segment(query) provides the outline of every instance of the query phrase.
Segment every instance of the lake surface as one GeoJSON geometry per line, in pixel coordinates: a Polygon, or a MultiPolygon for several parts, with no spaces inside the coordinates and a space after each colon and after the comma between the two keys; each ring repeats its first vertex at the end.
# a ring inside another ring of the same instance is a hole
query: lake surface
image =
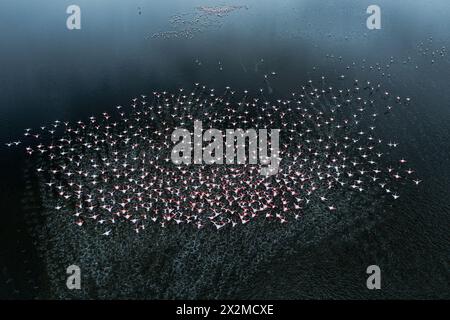
{"type": "MultiPolygon", "coordinates": [[[[230,86],[237,91],[248,90],[256,95],[261,87],[269,99],[275,100],[287,96],[310,79],[316,80],[325,75],[332,85],[339,83],[338,76],[382,83],[395,95],[410,97],[412,102],[407,108],[389,117],[380,125],[384,139],[398,141],[400,151],[407,157],[422,181],[419,188],[379,210],[377,220],[365,229],[366,220],[323,236],[311,245],[297,247],[294,242],[287,243],[288,252],[277,251],[253,272],[238,264],[248,275],[246,284],[232,278],[220,285],[234,288],[233,295],[227,296],[223,288],[214,293],[213,284],[206,293],[179,289],[180,295],[166,288],[178,288],[177,280],[160,286],[152,294],[128,284],[126,292],[106,293],[107,289],[82,293],[80,297],[215,298],[449,298],[450,290],[450,196],[450,63],[447,51],[450,47],[450,3],[446,1],[376,1],[381,9],[381,30],[368,30],[366,25],[368,1],[345,0],[337,2],[302,0],[224,2],[220,1],[117,1],[76,1],[81,10],[81,30],[68,30],[66,8],[73,3],[68,1],[6,1],[0,3],[0,119],[1,155],[0,298],[27,298],[72,297],[62,289],[52,288],[58,276],[48,273],[50,261],[42,257],[42,247],[50,244],[29,231],[29,213],[37,196],[30,178],[24,173],[29,166],[22,152],[4,147],[4,143],[21,138],[24,129],[37,127],[58,119],[70,121],[86,118],[128,103],[132,97],[164,90],[172,92],[181,88],[192,89],[195,82],[218,90],[230,86]],[[383,290],[371,291],[365,287],[366,267],[372,264],[380,265],[383,275],[383,290]],[[229,12],[218,14],[202,14],[198,7],[205,6],[236,6],[229,12]]],[[[217,243],[224,239],[203,235],[199,241],[217,243]]],[[[248,253],[243,249],[235,258],[245,260],[248,253]]],[[[60,277],[62,288],[66,285],[62,269],[60,277]]],[[[210,247],[211,255],[221,254],[210,247]]]]}

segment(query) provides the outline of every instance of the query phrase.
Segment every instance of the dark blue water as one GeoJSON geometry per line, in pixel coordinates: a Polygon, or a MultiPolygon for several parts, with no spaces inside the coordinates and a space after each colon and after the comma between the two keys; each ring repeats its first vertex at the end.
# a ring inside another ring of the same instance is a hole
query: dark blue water
{"type": "Polygon", "coordinates": [[[366,28],[366,8],[372,1],[347,0],[336,2],[310,0],[288,1],[241,1],[237,3],[218,1],[87,1],[76,1],[82,11],[82,29],[70,31],[66,27],[66,9],[73,1],[43,1],[8,0],[0,2],[0,88],[1,194],[0,297],[30,298],[51,296],[51,290],[46,283],[45,266],[34,249],[39,244],[26,230],[27,217],[23,210],[27,180],[23,175],[24,160],[20,152],[3,149],[3,143],[20,137],[24,128],[33,127],[55,120],[77,120],[128,102],[131,97],[158,90],[174,91],[181,87],[189,89],[196,81],[218,90],[228,85],[238,90],[266,90],[268,98],[284,97],[310,79],[318,79],[322,74],[334,79],[344,72],[347,77],[382,82],[398,95],[411,97],[413,103],[380,125],[386,138],[393,137],[400,142],[400,150],[411,162],[423,181],[416,193],[385,209],[386,217],[375,229],[348,244],[336,244],[332,237],[294,256],[280,257],[267,267],[275,271],[256,288],[242,288],[240,297],[287,298],[312,297],[367,297],[360,285],[345,277],[345,270],[354,270],[364,278],[365,261],[370,260],[384,266],[387,273],[386,289],[381,297],[406,298],[449,297],[450,201],[450,106],[450,63],[448,56],[438,54],[443,47],[450,49],[450,3],[446,1],[376,1],[382,11],[382,29],[371,31],[366,28]],[[182,29],[168,22],[172,16],[195,17],[199,5],[246,5],[222,17],[211,17],[207,25],[192,33],[192,38],[153,38],[155,33],[182,29]],[[377,65],[391,64],[390,69],[377,70],[377,65]],[[266,83],[263,75],[276,72],[266,83]]]}

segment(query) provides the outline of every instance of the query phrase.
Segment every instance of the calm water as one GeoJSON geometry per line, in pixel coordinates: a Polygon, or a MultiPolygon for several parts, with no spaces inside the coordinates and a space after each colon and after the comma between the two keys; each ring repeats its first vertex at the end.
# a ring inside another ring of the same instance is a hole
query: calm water
{"type": "Polygon", "coordinates": [[[342,244],[330,236],[321,243],[291,255],[276,257],[267,268],[274,271],[268,276],[254,275],[260,286],[242,288],[238,298],[367,297],[407,297],[412,298],[449,297],[450,201],[450,120],[450,63],[448,56],[438,54],[442,47],[450,49],[450,3],[446,1],[376,1],[382,11],[382,30],[369,31],[366,27],[366,8],[372,1],[347,0],[336,2],[309,0],[287,1],[242,1],[238,3],[219,1],[83,1],[75,1],[82,9],[82,30],[68,31],[65,25],[67,7],[72,1],[35,1],[14,0],[0,2],[0,125],[1,155],[0,294],[1,298],[50,297],[52,289],[47,284],[44,263],[35,249],[40,243],[28,234],[24,209],[29,201],[25,196],[27,181],[23,174],[25,163],[20,152],[6,150],[3,143],[20,136],[24,128],[33,127],[55,120],[77,120],[128,102],[131,97],[157,90],[176,90],[181,87],[189,89],[195,81],[217,89],[228,85],[238,90],[274,90],[268,97],[274,99],[287,95],[309,79],[317,79],[323,74],[332,78],[344,73],[350,78],[384,82],[394,94],[411,97],[413,102],[404,112],[395,114],[382,124],[384,136],[400,142],[400,148],[424,181],[415,194],[385,208],[386,218],[369,232],[362,232],[352,241],[342,244]],[[177,37],[168,39],[151,37],[156,33],[183,29],[168,22],[172,16],[178,15],[191,22],[196,16],[196,6],[246,5],[226,15],[210,17],[205,25],[197,24],[192,38],[177,37]],[[386,271],[384,291],[370,295],[363,287],[365,282],[354,283],[355,276],[364,277],[367,264],[381,264],[386,271]],[[376,62],[385,67],[392,57],[395,61],[385,74],[377,70],[376,62]],[[263,75],[277,72],[266,82],[263,75]]]}

